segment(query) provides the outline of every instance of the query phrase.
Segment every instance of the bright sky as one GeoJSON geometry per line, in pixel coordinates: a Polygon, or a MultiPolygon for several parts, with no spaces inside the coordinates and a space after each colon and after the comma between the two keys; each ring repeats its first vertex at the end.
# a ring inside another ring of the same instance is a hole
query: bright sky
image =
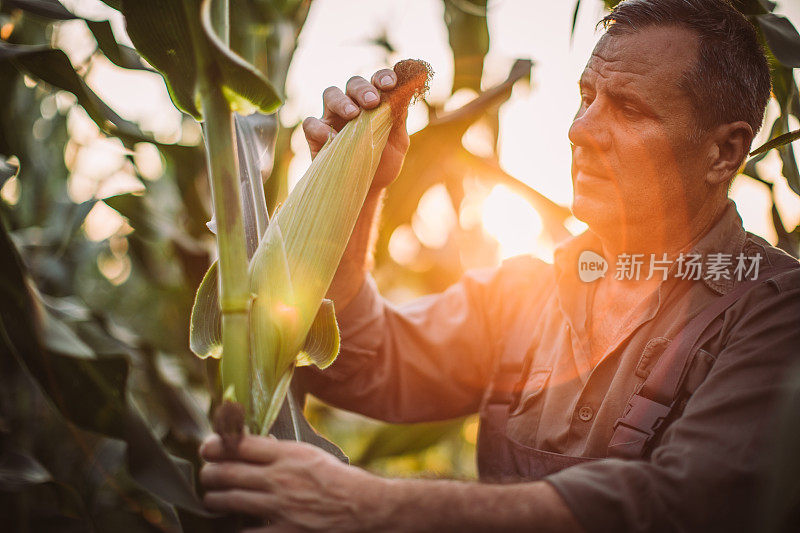
{"type": "MultiPolygon", "coordinates": [[[[571,202],[570,153],[567,132],[578,103],[577,80],[599,34],[593,29],[603,12],[602,1],[583,0],[573,43],[569,40],[573,1],[489,0],[490,51],[485,62],[484,87],[503,79],[515,57],[534,59],[533,89],[517,88],[501,112],[500,161],[505,170],[564,206],[571,202]]],[[[386,66],[383,50],[368,41],[386,32],[397,53],[389,62],[409,56],[428,60],[436,73],[429,98],[442,103],[449,93],[453,72],[441,0],[315,0],[289,73],[286,104],[279,113],[284,123],[293,123],[309,115],[320,116],[322,90],[331,85],[342,86],[354,73],[367,77],[378,68],[386,66]]],[[[181,117],[169,101],[159,76],[121,70],[106,62],[95,64],[88,78],[90,85],[124,117],[140,121],[144,129],[154,131],[159,139],[177,141],[181,117]]],[[[93,154],[75,158],[70,192],[76,200],[123,191],[132,181],[123,179],[126,173],[121,145],[101,138],[80,116],[75,116],[76,129],[83,131],[82,145],[93,154]],[[109,174],[117,177],[111,182],[105,179],[109,174]]],[[[518,202],[508,190],[493,190],[483,205],[482,219],[486,229],[500,240],[502,257],[530,250],[547,259],[552,250],[532,238],[520,238],[519,227],[541,227],[541,222],[526,204],[518,202]]],[[[747,229],[775,242],[775,235],[770,222],[767,188],[747,178],[738,178],[731,190],[747,229]]],[[[782,178],[775,153],[760,168],[777,182],[778,206],[789,229],[800,223],[800,198],[791,193],[782,178]]],[[[59,41],[68,44],[73,63],[80,62],[93,47],[93,40],[80,22],[63,23],[59,41]]],[[[111,19],[119,36],[123,35],[121,16],[97,0],[64,0],[66,4],[85,16],[111,19]]],[[[300,129],[292,141],[297,156],[290,170],[297,180],[310,162],[300,129]]],[[[778,9],[800,27],[800,3],[783,0],[778,9]]],[[[409,131],[414,132],[425,125],[425,113],[419,108],[409,114],[409,131]]],[[[98,239],[109,231],[107,223],[94,231],[98,239]]]]}

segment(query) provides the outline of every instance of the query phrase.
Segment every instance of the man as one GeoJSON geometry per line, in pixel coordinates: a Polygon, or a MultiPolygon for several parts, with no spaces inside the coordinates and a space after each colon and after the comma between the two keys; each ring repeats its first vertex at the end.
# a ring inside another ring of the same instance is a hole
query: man
{"type": "MultiPolygon", "coordinates": [[[[471,272],[445,292],[397,308],[377,296],[367,267],[383,189],[397,176],[409,141],[402,124],[392,131],[371,191],[330,293],[339,311],[343,342],[339,360],[326,371],[304,370],[299,376],[312,393],[333,404],[384,420],[409,422],[442,419],[481,411],[478,463],[482,480],[513,482],[504,484],[382,479],[344,464],[309,446],[253,437],[244,438],[234,462],[223,456],[220,441],[212,437],[201,449],[209,463],[201,473],[209,508],[269,518],[268,531],[579,531],[740,530],[753,528],[762,456],[768,452],[770,415],[784,374],[800,345],[800,272],[797,261],[745,231],[727,192],[761,124],[770,89],[767,63],[750,24],[723,0],[629,0],[605,18],[606,28],[579,81],[582,101],[569,133],[573,154],[574,214],[591,228],[558,248],[553,266],[527,257],[511,259],[495,270],[471,272]],[[580,279],[606,260],[609,273],[593,282],[580,279]],[[754,263],[771,282],[747,284],[744,268],[755,278],[754,263]],[[701,337],[681,350],[689,323],[701,337]],[[701,274],[689,272],[697,257],[706,261],[701,274]],[[686,364],[666,364],[685,351],[686,364]],[[731,306],[704,315],[729,299],[731,306]],[[674,395],[660,396],[673,383],[674,395]]],[[[393,72],[382,69],[370,81],[352,77],[344,93],[334,87],[325,91],[323,119],[307,119],[303,126],[313,154],[361,108],[375,107],[379,90],[394,86],[393,72]]]]}

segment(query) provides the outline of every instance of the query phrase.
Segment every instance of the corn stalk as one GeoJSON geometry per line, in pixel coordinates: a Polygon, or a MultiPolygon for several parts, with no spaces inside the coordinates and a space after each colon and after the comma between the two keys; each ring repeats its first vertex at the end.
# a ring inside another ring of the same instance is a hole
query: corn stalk
{"type": "MultiPolygon", "coordinates": [[[[205,123],[205,137],[217,230],[220,305],[222,316],[222,340],[223,352],[227,355],[222,364],[222,380],[233,387],[232,393],[237,399],[249,398],[248,337],[249,326],[248,322],[249,294],[247,283],[247,261],[239,184],[239,175],[233,114],[230,104],[219,81],[222,77],[201,25],[190,22],[198,16],[197,3],[191,0],[184,0],[183,4],[189,24],[197,69],[197,96],[205,123]]],[[[227,0],[217,0],[217,13],[223,13],[217,21],[222,30],[219,34],[227,37],[227,0]]],[[[210,2],[205,2],[202,16],[206,31],[210,23],[210,2]]],[[[251,409],[249,402],[244,402],[245,413],[251,409]]]]}

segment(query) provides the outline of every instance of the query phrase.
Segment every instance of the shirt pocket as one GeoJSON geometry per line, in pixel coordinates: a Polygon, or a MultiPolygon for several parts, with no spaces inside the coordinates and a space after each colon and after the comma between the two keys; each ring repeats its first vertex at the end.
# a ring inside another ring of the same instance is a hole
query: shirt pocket
{"type": "Polygon", "coordinates": [[[517,416],[524,413],[526,419],[532,422],[534,418],[538,419],[537,412],[541,412],[541,407],[543,394],[552,371],[552,367],[535,366],[530,369],[520,392],[519,400],[514,408],[510,411],[510,416],[517,416]]]}

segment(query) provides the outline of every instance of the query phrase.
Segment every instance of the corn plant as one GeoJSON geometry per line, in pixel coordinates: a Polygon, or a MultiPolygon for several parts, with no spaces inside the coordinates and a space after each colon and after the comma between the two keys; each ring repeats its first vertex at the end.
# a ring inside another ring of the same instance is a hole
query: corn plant
{"type": "MultiPolygon", "coordinates": [[[[341,131],[320,153],[309,170],[269,224],[262,184],[245,167],[253,161],[238,156],[236,124],[247,124],[233,114],[272,113],[281,102],[277,92],[261,73],[228,48],[228,5],[226,0],[185,0],[181,4],[154,2],[121,2],[131,38],[143,56],[165,76],[174,103],[203,122],[214,209],[214,224],[217,235],[218,263],[212,267],[199,288],[192,316],[191,348],[201,357],[221,356],[221,380],[225,398],[241,405],[249,430],[262,433],[269,430],[283,404],[295,364],[315,364],[324,369],[338,353],[338,332],[332,303],[323,299],[353,228],[398,109],[426,86],[428,71],[423,63],[405,63],[398,73],[401,87],[376,110],[364,113],[341,131]],[[258,247],[248,250],[245,228],[255,229],[258,247]],[[180,27],[188,28],[189,42],[170,32],[180,27]],[[347,190],[347,201],[341,202],[333,192],[347,190]],[[245,224],[242,206],[253,215],[249,224],[245,224]]],[[[220,427],[230,429],[230,421],[221,420],[220,427]]],[[[233,410],[226,418],[237,418],[233,410]]]]}

